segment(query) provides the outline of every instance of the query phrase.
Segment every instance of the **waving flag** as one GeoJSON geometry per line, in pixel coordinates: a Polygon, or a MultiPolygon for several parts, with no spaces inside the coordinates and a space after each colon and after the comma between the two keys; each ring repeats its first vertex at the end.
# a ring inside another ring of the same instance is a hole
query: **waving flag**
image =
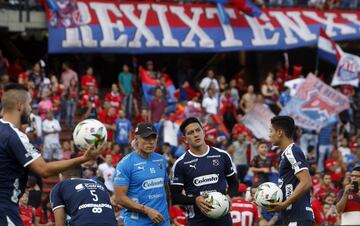
{"type": "Polygon", "coordinates": [[[297,90],[296,95],[292,97],[290,101],[285,106],[280,113],[280,115],[288,115],[294,118],[296,125],[302,128],[319,131],[322,127],[326,126],[335,115],[349,108],[349,98],[342,94],[323,82],[314,75],[313,74],[309,74],[306,79],[297,90]]]}
{"type": "Polygon", "coordinates": [[[331,84],[332,86],[343,85],[349,85],[353,86],[358,87],[359,83],[360,69],[360,57],[351,54],[345,53],[344,53],[341,58],[338,64],[331,84]]]}
{"type": "MultiPolygon", "coordinates": [[[[143,67],[140,67],[140,76],[144,95],[147,102],[148,104],[153,99],[154,93],[154,89],[160,84],[160,80],[152,77],[149,74],[143,67]]],[[[175,101],[174,102],[174,97],[175,87],[169,75],[165,74],[161,75],[164,76],[165,81],[165,85],[167,89],[168,93],[168,102],[170,105],[174,105],[175,101]]]]}
{"type": "Polygon", "coordinates": [[[335,43],[326,33],[323,29],[320,29],[320,34],[318,40],[318,53],[319,57],[326,61],[327,61],[335,65],[337,65],[340,60],[340,59],[343,54],[343,52],[340,46],[335,43]]]}
{"type": "Polygon", "coordinates": [[[225,10],[225,4],[229,3],[233,3],[234,6],[245,14],[252,17],[257,17],[261,15],[262,13],[262,11],[257,6],[250,2],[246,0],[209,0],[209,2],[211,2],[216,3],[217,9],[220,17],[223,24],[229,24],[229,20],[225,10]]]}

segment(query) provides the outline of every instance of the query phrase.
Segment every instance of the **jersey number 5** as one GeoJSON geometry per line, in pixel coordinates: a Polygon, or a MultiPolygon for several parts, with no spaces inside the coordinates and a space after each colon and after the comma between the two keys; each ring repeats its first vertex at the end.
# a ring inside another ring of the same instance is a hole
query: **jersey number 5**
{"type": "Polygon", "coordinates": [[[90,190],[90,192],[93,197],[93,201],[96,201],[94,202],[98,201],[98,197],[97,194],[94,193],[97,191],[93,190],[90,190]]]}

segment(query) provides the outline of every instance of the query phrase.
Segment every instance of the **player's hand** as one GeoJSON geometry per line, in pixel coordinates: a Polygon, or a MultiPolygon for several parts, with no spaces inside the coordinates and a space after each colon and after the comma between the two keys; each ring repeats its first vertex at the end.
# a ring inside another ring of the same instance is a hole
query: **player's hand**
{"type": "Polygon", "coordinates": [[[96,157],[100,154],[104,152],[102,151],[105,151],[106,146],[107,142],[104,142],[104,143],[96,148],[95,144],[92,144],[85,153],[84,156],[86,159],[90,160],[96,157]]]}
{"type": "Polygon", "coordinates": [[[277,202],[275,203],[269,203],[269,207],[265,209],[268,211],[266,212],[279,212],[287,208],[288,204],[287,206],[285,202],[277,202]]]}
{"type": "Polygon", "coordinates": [[[162,222],[165,222],[165,220],[163,216],[156,210],[150,207],[146,206],[145,205],[144,210],[145,214],[151,219],[151,221],[155,223],[156,224],[158,224],[162,222]]]}
{"type": "Polygon", "coordinates": [[[196,197],[195,202],[197,206],[203,214],[205,214],[210,211],[213,207],[207,202],[206,203],[205,199],[207,196],[207,194],[203,195],[196,197]]]}

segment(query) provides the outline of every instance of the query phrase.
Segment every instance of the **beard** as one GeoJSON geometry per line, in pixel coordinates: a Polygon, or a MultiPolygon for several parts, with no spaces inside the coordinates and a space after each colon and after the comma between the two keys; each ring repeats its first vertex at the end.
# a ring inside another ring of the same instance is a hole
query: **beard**
{"type": "Polygon", "coordinates": [[[30,124],[30,114],[23,113],[21,116],[20,121],[22,125],[25,124],[30,124]]]}

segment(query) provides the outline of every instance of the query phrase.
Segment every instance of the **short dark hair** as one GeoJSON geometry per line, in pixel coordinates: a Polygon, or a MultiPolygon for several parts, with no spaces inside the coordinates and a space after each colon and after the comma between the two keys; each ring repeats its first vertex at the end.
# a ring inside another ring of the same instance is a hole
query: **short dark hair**
{"type": "Polygon", "coordinates": [[[22,90],[27,91],[27,89],[24,85],[16,83],[11,83],[7,85],[4,88],[4,92],[11,90],[22,90]]]}
{"type": "Polygon", "coordinates": [[[292,139],[294,135],[295,131],[295,123],[293,119],[289,116],[276,116],[271,119],[271,123],[274,128],[277,129],[283,130],[285,134],[285,136],[292,139]]]}
{"type": "Polygon", "coordinates": [[[202,125],[201,123],[198,119],[194,117],[189,117],[191,118],[188,118],[184,121],[182,123],[180,127],[180,130],[184,136],[185,134],[185,129],[189,124],[194,123],[198,123],[202,129],[202,125]]]}

